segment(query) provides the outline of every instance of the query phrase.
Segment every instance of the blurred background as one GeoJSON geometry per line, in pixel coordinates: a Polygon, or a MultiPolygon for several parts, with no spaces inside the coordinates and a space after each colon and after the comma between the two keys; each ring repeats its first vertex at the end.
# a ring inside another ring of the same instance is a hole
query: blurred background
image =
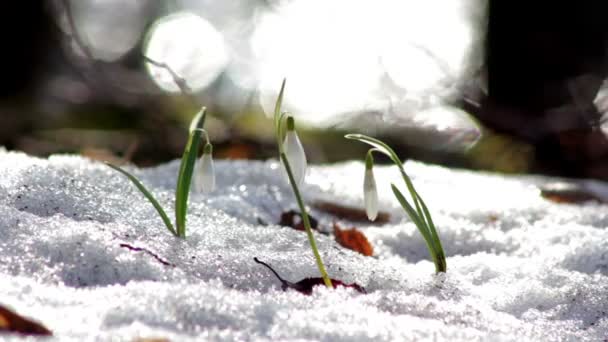
{"type": "Polygon", "coordinates": [[[342,139],[345,133],[358,132],[380,137],[396,148],[401,156],[444,165],[516,173],[534,173],[608,179],[608,144],[604,114],[608,108],[608,26],[605,19],[608,2],[558,3],[541,0],[528,4],[491,0],[364,0],[358,1],[336,0],[185,0],[163,1],[141,0],[50,0],[5,3],[0,27],[4,41],[0,62],[4,72],[0,88],[0,146],[41,156],[57,153],[77,153],[96,159],[111,159],[149,167],[181,156],[190,120],[203,103],[212,116],[206,126],[214,143],[217,158],[265,159],[277,156],[270,115],[283,77],[287,79],[284,108],[294,114],[310,161],[319,164],[364,157],[365,146],[342,139]],[[170,72],[150,61],[167,64],[189,88],[181,91],[170,72]]]}

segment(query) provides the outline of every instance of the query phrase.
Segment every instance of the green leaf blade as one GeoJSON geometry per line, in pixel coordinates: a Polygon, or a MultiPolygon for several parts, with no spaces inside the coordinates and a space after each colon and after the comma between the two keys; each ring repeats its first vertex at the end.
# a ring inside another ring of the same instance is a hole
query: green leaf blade
{"type": "Polygon", "coordinates": [[[399,190],[393,183],[391,187],[395,196],[414,222],[425,241],[428,250],[435,267],[436,273],[445,272],[446,268],[445,256],[442,249],[437,249],[433,239],[432,235],[427,226],[423,223],[414,210],[399,190]]]}
{"type": "Polygon", "coordinates": [[[177,233],[179,237],[186,238],[186,227],[187,205],[193,174],[202,135],[201,127],[202,129],[206,115],[206,109],[204,106],[191,122],[189,138],[184,150],[181,161],[176,188],[175,203],[175,213],[177,233]]]}
{"type": "Polygon", "coordinates": [[[284,94],[284,91],[286,83],[286,79],[284,78],[280,89],[279,94],[275,103],[274,114],[274,115],[275,132],[278,132],[278,127],[279,129],[281,111],[284,94]]]}
{"type": "Polygon", "coordinates": [[[203,128],[206,117],[206,107],[202,107],[201,109],[195,116],[191,121],[189,129],[190,134],[192,132],[196,129],[201,129],[203,128]]]}
{"type": "Polygon", "coordinates": [[[274,116],[273,116],[275,132],[277,140],[277,144],[280,154],[283,150],[282,143],[281,123],[283,115],[281,112],[282,104],[284,95],[284,91],[286,83],[286,79],[284,78],[281,86],[279,94],[275,103],[274,116]]]}
{"type": "Polygon", "coordinates": [[[162,207],[159,203],[154,197],[137,178],[125,170],[117,166],[107,162],[105,164],[126,176],[138,189],[148,200],[154,207],[157,211],[161,217],[167,228],[173,235],[178,236],[177,232],[173,226],[168,216],[162,207]]]}
{"type": "Polygon", "coordinates": [[[391,184],[391,188],[395,196],[412,221],[417,227],[419,229],[425,240],[430,241],[431,238],[430,233],[421,217],[417,213],[415,210],[403,195],[399,189],[393,184],[391,184]]]}

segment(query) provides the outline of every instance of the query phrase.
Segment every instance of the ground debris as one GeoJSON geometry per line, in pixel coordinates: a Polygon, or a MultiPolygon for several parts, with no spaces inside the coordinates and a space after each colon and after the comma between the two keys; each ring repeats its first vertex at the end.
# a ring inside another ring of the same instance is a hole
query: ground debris
{"type": "Polygon", "coordinates": [[[23,317],[2,305],[0,305],[0,333],[16,333],[24,335],[52,336],[52,332],[44,326],[27,318],[23,317]]]}
{"type": "Polygon", "coordinates": [[[136,247],[126,243],[120,243],[119,247],[125,248],[131,251],[138,252],[143,252],[151,256],[156,260],[162,264],[166,266],[175,267],[176,265],[169,262],[165,260],[153,252],[145,248],[141,247],[136,247]]]}
{"type": "Polygon", "coordinates": [[[541,196],[546,199],[555,203],[574,204],[579,204],[593,201],[601,203],[608,203],[605,199],[595,193],[586,187],[577,184],[560,182],[558,183],[551,183],[539,187],[541,196]]]}
{"type": "Polygon", "coordinates": [[[354,227],[350,229],[342,229],[338,223],[334,222],[333,225],[334,233],[336,241],[342,246],[346,248],[350,249],[366,256],[373,256],[373,248],[372,246],[364,234],[359,230],[354,227]]]}
{"type": "MultiPolygon", "coordinates": [[[[300,231],[305,231],[305,228],[303,222],[301,213],[294,210],[290,210],[282,213],[278,225],[290,227],[300,231]]],[[[308,214],[310,223],[312,229],[319,231],[318,227],[319,225],[317,219],[308,214]]]]}
{"type": "MultiPolygon", "coordinates": [[[[269,265],[264,262],[260,261],[257,257],[254,257],[254,261],[264,266],[270,270],[282,284],[281,287],[283,291],[288,289],[292,289],[305,295],[309,295],[312,294],[313,288],[320,285],[325,286],[323,278],[319,277],[305,278],[297,282],[291,282],[284,279],[269,265]]],[[[349,284],[345,284],[343,281],[331,278],[329,279],[334,287],[347,287],[352,288],[356,291],[362,293],[367,293],[365,289],[361,286],[355,283],[349,284]]]]}
{"type": "MultiPolygon", "coordinates": [[[[366,213],[364,209],[346,206],[339,204],[327,201],[316,201],[312,203],[312,207],[318,210],[332,215],[340,219],[356,222],[362,222],[371,223],[368,218],[366,213]]],[[[379,224],[384,224],[390,222],[390,215],[387,213],[382,211],[378,213],[376,220],[372,223],[379,224]]]]}

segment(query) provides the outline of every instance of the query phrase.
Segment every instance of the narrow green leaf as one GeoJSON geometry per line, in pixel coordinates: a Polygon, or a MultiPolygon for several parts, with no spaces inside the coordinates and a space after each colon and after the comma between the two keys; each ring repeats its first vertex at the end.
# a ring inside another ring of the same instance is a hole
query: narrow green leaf
{"type": "Polygon", "coordinates": [[[424,214],[426,218],[427,225],[429,229],[435,249],[438,253],[439,259],[443,261],[443,270],[439,272],[446,272],[446,267],[445,256],[444,252],[440,238],[438,234],[430,213],[426,205],[423,200],[419,197],[416,192],[416,195],[420,201],[424,214]]]}
{"type": "Polygon", "coordinates": [[[137,178],[125,170],[117,166],[110,163],[106,162],[106,165],[118,171],[127,177],[138,189],[148,200],[154,207],[157,211],[168,229],[173,235],[178,236],[178,235],[166,213],[158,202],[153,196],[137,178]]]}
{"type": "Polygon", "coordinates": [[[192,132],[196,129],[201,129],[203,128],[206,117],[206,107],[202,107],[201,109],[195,116],[191,121],[189,128],[189,132],[191,133],[192,132]]]}
{"type": "Polygon", "coordinates": [[[430,233],[426,226],[424,222],[418,215],[411,205],[403,195],[399,189],[393,184],[391,184],[391,188],[395,196],[408,215],[414,223],[418,228],[423,236],[425,240],[430,241],[431,239],[430,233]]]}
{"type": "Polygon", "coordinates": [[[281,128],[280,130],[282,115],[281,110],[286,82],[286,79],[284,78],[281,86],[279,94],[275,103],[274,114],[274,119],[275,133],[277,137],[277,144],[280,152],[282,152],[282,142],[281,137],[282,139],[281,128]]]}
{"type": "Polygon", "coordinates": [[[187,205],[191,184],[192,178],[200,144],[202,133],[203,132],[199,129],[203,127],[206,114],[206,109],[204,106],[199,113],[194,118],[191,123],[189,137],[182,156],[176,188],[175,203],[175,212],[177,232],[178,236],[184,238],[186,237],[186,225],[187,205]]]}
{"type": "Polygon", "coordinates": [[[414,203],[414,205],[419,216],[426,222],[426,218],[423,213],[423,211],[421,208],[421,198],[418,194],[414,187],[413,183],[410,178],[405,171],[402,164],[401,163],[398,167],[403,178],[409,193],[414,203]]]}
{"type": "Polygon", "coordinates": [[[403,164],[397,155],[392,148],[383,142],[375,138],[366,135],[360,134],[346,134],[345,138],[362,142],[366,143],[376,148],[376,150],[388,156],[395,164],[399,165],[403,164]]]}
{"type": "Polygon", "coordinates": [[[414,210],[399,190],[394,184],[391,184],[392,191],[402,206],[406,211],[412,220],[416,225],[419,231],[423,237],[425,241],[428,250],[436,269],[436,273],[445,272],[446,268],[445,264],[445,257],[443,251],[436,248],[430,233],[428,229],[420,220],[417,216],[414,210]]]}

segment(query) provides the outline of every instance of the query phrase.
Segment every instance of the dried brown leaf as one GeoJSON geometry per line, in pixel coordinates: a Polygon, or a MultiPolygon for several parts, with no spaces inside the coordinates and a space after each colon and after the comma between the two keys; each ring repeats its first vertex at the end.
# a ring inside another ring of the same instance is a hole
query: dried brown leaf
{"type": "Polygon", "coordinates": [[[41,324],[21,316],[15,312],[1,305],[0,306],[0,332],[5,332],[16,333],[24,335],[52,336],[52,332],[41,324]]]}
{"type": "Polygon", "coordinates": [[[558,183],[554,184],[549,184],[540,188],[542,197],[556,203],[577,204],[593,201],[602,203],[604,202],[602,198],[600,198],[590,191],[581,186],[575,184],[558,183]]]}
{"type": "Polygon", "coordinates": [[[335,221],[333,225],[335,238],[338,243],[344,247],[358,252],[366,256],[373,256],[373,248],[364,234],[360,231],[354,227],[350,229],[342,229],[335,221]]]}

